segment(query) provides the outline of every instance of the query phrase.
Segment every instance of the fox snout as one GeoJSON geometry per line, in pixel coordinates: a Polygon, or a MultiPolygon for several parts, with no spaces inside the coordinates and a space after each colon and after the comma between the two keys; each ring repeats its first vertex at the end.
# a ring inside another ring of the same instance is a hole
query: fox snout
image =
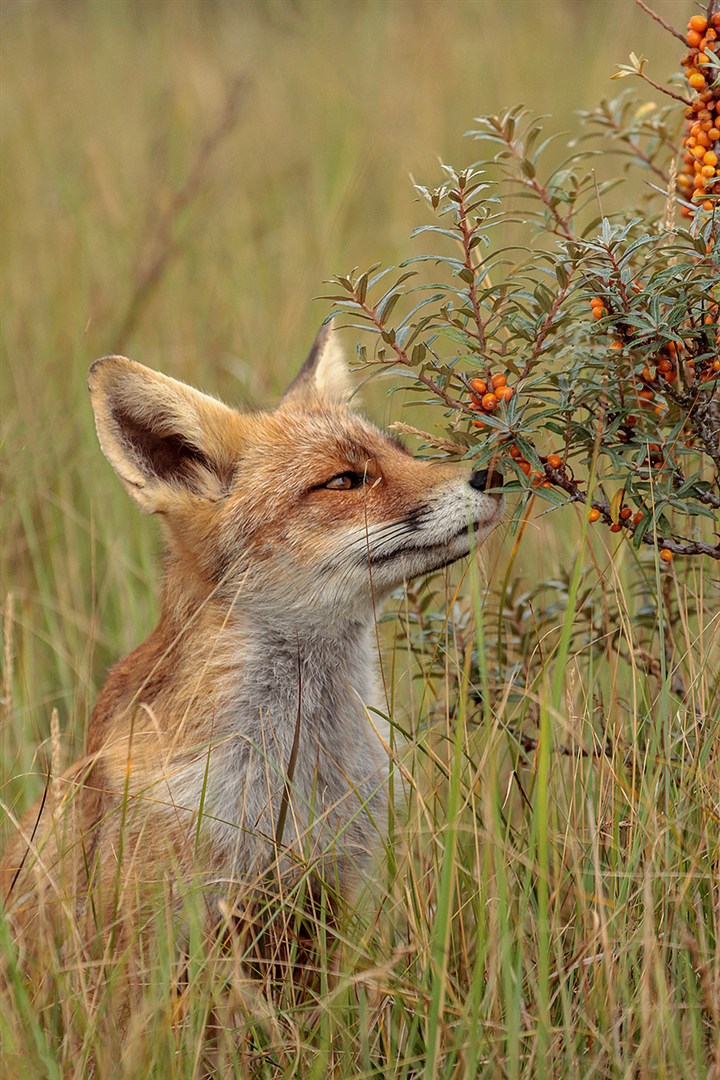
{"type": "Polygon", "coordinates": [[[473,470],[469,480],[470,486],[476,490],[483,492],[502,488],[504,480],[503,474],[492,467],[490,470],[473,470]]]}

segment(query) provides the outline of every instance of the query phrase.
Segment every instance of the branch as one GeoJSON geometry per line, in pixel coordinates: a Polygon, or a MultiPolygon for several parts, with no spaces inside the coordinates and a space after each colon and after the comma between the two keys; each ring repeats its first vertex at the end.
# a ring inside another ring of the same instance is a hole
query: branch
{"type": "Polygon", "coordinates": [[[693,104],[692,100],[685,97],[667,88],[656,82],[648,76],[642,71],[638,70],[636,74],[659,92],[671,97],[685,105],[687,107],[691,107],[693,104]]]}
{"type": "MultiPolygon", "coordinates": [[[[450,407],[469,415],[476,416],[476,412],[469,407],[465,402],[455,398],[445,392],[433,379],[421,372],[415,372],[415,378],[434,393],[450,407]]],[[[353,283],[352,290],[353,301],[360,307],[380,333],[385,332],[385,324],[378,318],[375,308],[370,306],[362,299],[353,283]]],[[[393,350],[398,361],[408,368],[414,368],[413,361],[396,341],[388,342],[393,350]]]]}
{"type": "Polygon", "coordinates": [[[178,217],[201,192],[205,184],[210,163],[219,147],[235,128],[244,100],[246,80],[240,75],[232,83],[222,112],[217,122],[200,142],[194,161],[182,186],[174,192],[167,206],[158,216],[154,231],[139,258],[134,287],[124,314],[114,335],[112,345],[114,350],[122,352],[125,344],[137,325],[149,301],[156,290],[169,263],[178,250],[173,237],[173,228],[178,217]]]}
{"type": "Polygon", "coordinates": [[[647,14],[662,26],[663,28],[674,36],[686,46],[687,44],[686,37],[681,32],[677,30],[643,2],[643,0],[635,0],[635,3],[647,14]]]}
{"type": "MultiPolygon", "coordinates": [[[[642,536],[641,542],[649,546],[667,548],[674,553],[687,556],[703,554],[720,561],[720,543],[713,545],[684,538],[676,539],[665,539],[647,533],[642,536]]],[[[570,501],[588,505],[587,497],[579,488],[577,482],[566,476],[562,471],[555,469],[545,462],[543,466],[546,476],[555,485],[570,494],[570,501]]],[[[600,512],[605,523],[609,525],[613,523],[609,506],[606,502],[594,500],[589,505],[600,512]]],[[[634,534],[637,526],[631,521],[622,521],[623,532],[634,534]]]]}
{"type": "Polygon", "coordinates": [[[717,471],[715,482],[720,488],[720,445],[718,439],[717,425],[713,424],[711,410],[712,400],[710,395],[704,396],[702,384],[695,393],[691,390],[679,392],[659,373],[661,380],[662,392],[682,410],[686,412],[689,421],[695,432],[702,442],[705,451],[715,464],[717,471]]]}
{"type": "Polygon", "coordinates": [[[553,327],[553,323],[558,310],[565,299],[569,290],[573,270],[568,273],[568,281],[556,296],[550,309],[543,321],[534,342],[532,351],[525,364],[520,376],[520,380],[527,378],[538,358],[547,337],[553,327]]]}
{"type": "Polygon", "coordinates": [[[477,340],[482,350],[486,348],[485,323],[482,318],[477,291],[476,278],[477,268],[473,260],[471,242],[474,231],[468,224],[464,190],[458,184],[458,225],[461,233],[463,251],[465,256],[464,266],[472,276],[472,280],[468,284],[469,297],[472,305],[474,318],[477,326],[477,340]]]}
{"type": "MultiPolygon", "coordinates": [[[[617,123],[613,117],[606,115],[604,118],[608,125],[626,144],[635,156],[645,163],[655,174],[667,184],[669,179],[668,174],[657,165],[655,163],[643,149],[640,144],[634,141],[630,135],[624,135],[622,127],[617,123]]],[[[672,144],[667,140],[663,138],[662,143],[668,147],[672,147],[672,144]]],[[[673,147],[673,154],[677,153],[673,147]]]]}

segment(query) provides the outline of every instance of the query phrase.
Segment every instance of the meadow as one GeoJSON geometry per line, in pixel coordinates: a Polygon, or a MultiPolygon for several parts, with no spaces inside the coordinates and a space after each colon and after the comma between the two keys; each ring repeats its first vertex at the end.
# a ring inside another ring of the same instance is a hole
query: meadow
{"type": "MultiPolygon", "coordinates": [[[[0,913],[0,1072],[14,1077],[196,1077],[578,1077],[720,1079],[720,603],[716,563],[705,557],[677,560],[672,570],[639,559],[627,544],[583,527],[581,514],[535,505],[522,529],[501,526],[476,559],[398,594],[382,618],[383,668],[407,787],[372,889],[341,931],[322,926],[319,985],[308,998],[286,981],[261,994],[226,951],[202,938],[197,910],[181,992],[172,931],[159,907],[161,949],[151,962],[129,950],[92,973],[49,950],[44,981],[27,982],[0,913]]],[[[576,112],[618,92],[609,77],[631,50],[651,56],[650,73],[661,83],[677,68],[680,45],[629,0],[444,0],[243,0],[6,0],[0,11],[2,63],[2,590],[4,641],[0,754],[0,801],[7,828],[42,792],[50,759],[68,763],[82,752],[92,707],[109,666],[150,633],[158,609],[161,545],[157,524],[136,514],[98,448],[86,387],[87,368],[99,356],[118,351],[246,408],[273,404],[295,373],[328,310],[326,280],[355,266],[395,265],[413,252],[409,233],[424,220],[411,182],[436,184],[439,159],[463,166],[478,155],[464,136],[476,116],[523,102],[571,130],[576,112]]],[[[396,392],[391,376],[364,385],[364,408],[381,425],[443,426],[440,410],[396,392]]],[[[656,0],[659,14],[683,26],[693,8],[676,0],[656,0]]],[[[343,339],[352,358],[358,336],[348,328],[343,339]]],[[[631,179],[613,199],[637,197],[631,179]]]]}

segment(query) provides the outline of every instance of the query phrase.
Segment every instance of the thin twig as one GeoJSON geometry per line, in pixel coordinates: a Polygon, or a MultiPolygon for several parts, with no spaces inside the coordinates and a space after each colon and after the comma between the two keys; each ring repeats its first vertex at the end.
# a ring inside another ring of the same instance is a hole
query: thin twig
{"type": "Polygon", "coordinates": [[[693,101],[663,86],[652,79],[642,71],[638,70],[636,74],[659,92],[671,97],[680,102],[687,107],[692,107],[693,101]]]}
{"type": "MultiPolygon", "coordinates": [[[[431,378],[422,372],[415,372],[415,379],[434,393],[450,407],[470,415],[475,415],[474,411],[464,402],[449,395],[431,378]]],[[[360,297],[354,286],[352,292],[353,301],[359,306],[372,322],[376,328],[381,334],[385,329],[385,325],[378,316],[375,308],[368,305],[360,297]]],[[[408,368],[414,368],[413,362],[404,349],[394,340],[389,343],[395,354],[395,359],[408,368]]]]}
{"type": "Polygon", "coordinates": [[[124,315],[114,335],[112,348],[120,352],[137,325],[150,299],[156,290],[172,257],[179,250],[172,233],[178,216],[197,198],[205,185],[211,161],[218,149],[235,128],[244,100],[246,81],[245,76],[238,76],[230,87],[224,107],[217,122],[200,142],[194,161],[182,186],[174,193],[165,209],[159,214],[154,231],[138,261],[139,267],[135,276],[135,284],[124,315]]]}
{"type": "Polygon", "coordinates": [[[565,286],[561,288],[556,296],[550,309],[544,318],[534,342],[532,350],[525,364],[520,376],[521,380],[527,378],[531,372],[541,352],[548,334],[552,331],[556,315],[567,295],[572,277],[572,270],[568,275],[568,280],[565,286]]]}
{"type": "Polygon", "coordinates": [[[684,35],[670,24],[665,21],[661,16],[654,11],[641,0],[635,0],[635,3],[647,14],[657,22],[667,31],[673,35],[685,45],[688,45],[684,35]]]}
{"type": "Polygon", "coordinates": [[[468,293],[472,306],[474,319],[477,327],[476,335],[481,349],[486,349],[485,322],[482,318],[476,280],[476,276],[478,268],[473,258],[472,247],[472,241],[475,231],[468,223],[464,189],[458,188],[458,227],[461,234],[461,241],[464,254],[464,265],[472,279],[468,284],[468,293]]]}
{"type": "MultiPolygon", "coordinates": [[[[552,751],[561,755],[586,758],[591,757],[613,757],[614,752],[612,744],[608,742],[604,745],[594,745],[590,750],[583,747],[571,747],[561,744],[553,744],[552,751]]],[[[538,741],[524,734],[511,732],[522,749],[529,753],[535,753],[540,745],[538,741]]]]}
{"type": "MultiPolygon", "coordinates": [[[[669,179],[667,174],[657,165],[652,160],[639,143],[635,142],[629,135],[623,135],[623,128],[617,123],[613,117],[605,115],[603,118],[612,131],[620,138],[624,141],[633,154],[641,160],[661,179],[667,184],[669,179]]],[[[663,146],[672,147],[674,154],[676,150],[668,140],[663,140],[663,146]]]]}

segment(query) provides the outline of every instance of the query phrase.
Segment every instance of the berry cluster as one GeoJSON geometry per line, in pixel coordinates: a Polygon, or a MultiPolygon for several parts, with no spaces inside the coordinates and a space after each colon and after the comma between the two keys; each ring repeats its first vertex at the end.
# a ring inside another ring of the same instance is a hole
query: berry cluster
{"type": "MultiPolygon", "coordinates": [[[[630,507],[625,506],[620,509],[617,522],[611,522],[610,529],[613,532],[620,532],[625,524],[626,525],[632,520],[632,524],[637,524],[642,520],[643,516],[642,511],[638,510],[634,515],[630,507]]],[[[588,513],[588,520],[593,523],[599,520],[603,516],[601,510],[593,506],[588,513]]]]}
{"type": "MultiPolygon", "coordinates": [[[[718,54],[718,37],[720,33],[720,12],[716,12],[710,19],[703,15],[693,15],[689,22],[686,40],[690,49],[682,61],[688,82],[697,95],[685,113],[686,121],[683,162],[677,181],[679,191],[686,201],[702,205],[705,210],[712,210],[713,202],[705,196],[715,192],[719,176],[718,165],[720,158],[720,86],[712,85],[717,69],[711,65],[709,54],[718,54]]],[[[691,205],[683,205],[680,210],[683,216],[693,218],[695,210],[691,205]]]]}
{"type": "MultiPolygon", "coordinates": [[[[485,380],[478,377],[471,379],[469,383],[471,408],[475,411],[491,414],[503,403],[508,402],[514,395],[514,390],[507,382],[507,375],[500,373],[490,376],[485,380]]],[[[479,418],[472,421],[475,426],[482,427],[484,422],[479,418]]]]}
{"type": "Polygon", "coordinates": [[[590,300],[590,305],[593,318],[600,319],[608,314],[608,310],[602,297],[596,296],[590,300]]]}
{"type": "MultiPolygon", "coordinates": [[[[671,341],[662,346],[657,356],[649,360],[644,366],[637,380],[637,398],[641,404],[649,405],[654,402],[656,390],[665,382],[671,384],[677,380],[681,358],[679,352],[683,343],[671,341]]],[[[696,364],[694,357],[690,356],[684,360],[684,371],[686,383],[691,386],[697,378],[698,383],[705,383],[718,378],[720,374],[720,359],[706,357],[696,364]]],[[[608,315],[608,302],[600,296],[595,296],[589,302],[593,319],[600,319],[608,315]]],[[[716,326],[715,341],[716,345],[720,346],[720,326],[718,326],[718,305],[712,305],[704,320],[705,326],[716,326]]],[[[626,346],[622,339],[615,339],[609,347],[613,350],[621,350],[626,346]]],[[[637,423],[637,418],[628,417],[625,424],[632,426],[637,423]]],[[[662,406],[655,406],[656,415],[661,416],[664,410],[662,406]]],[[[632,284],[639,290],[637,283],[632,284]]]]}
{"type": "MultiPolygon", "coordinates": [[[[532,483],[538,486],[549,488],[552,487],[552,483],[545,473],[540,471],[533,471],[532,466],[526,459],[517,446],[513,444],[510,447],[509,452],[510,456],[521,471],[530,478],[532,475],[532,483]]],[[[549,464],[553,468],[559,470],[563,470],[563,462],[561,456],[556,454],[552,454],[545,458],[541,459],[549,464]]]]}
{"type": "MultiPolygon", "coordinates": [[[[593,505],[588,511],[587,518],[590,523],[595,523],[604,518],[608,521],[611,533],[620,533],[624,528],[638,525],[643,519],[643,511],[639,510],[633,513],[630,507],[624,506],[620,508],[617,521],[612,521],[607,511],[604,511],[593,505]]],[[[671,549],[664,547],[660,551],[659,558],[666,563],[670,563],[674,557],[671,549]]]]}
{"type": "Polygon", "coordinates": [[[644,365],[637,381],[638,387],[637,396],[640,402],[649,404],[655,399],[655,388],[664,380],[669,383],[676,382],[678,375],[678,349],[675,342],[669,342],[661,348],[659,354],[644,365]]]}

